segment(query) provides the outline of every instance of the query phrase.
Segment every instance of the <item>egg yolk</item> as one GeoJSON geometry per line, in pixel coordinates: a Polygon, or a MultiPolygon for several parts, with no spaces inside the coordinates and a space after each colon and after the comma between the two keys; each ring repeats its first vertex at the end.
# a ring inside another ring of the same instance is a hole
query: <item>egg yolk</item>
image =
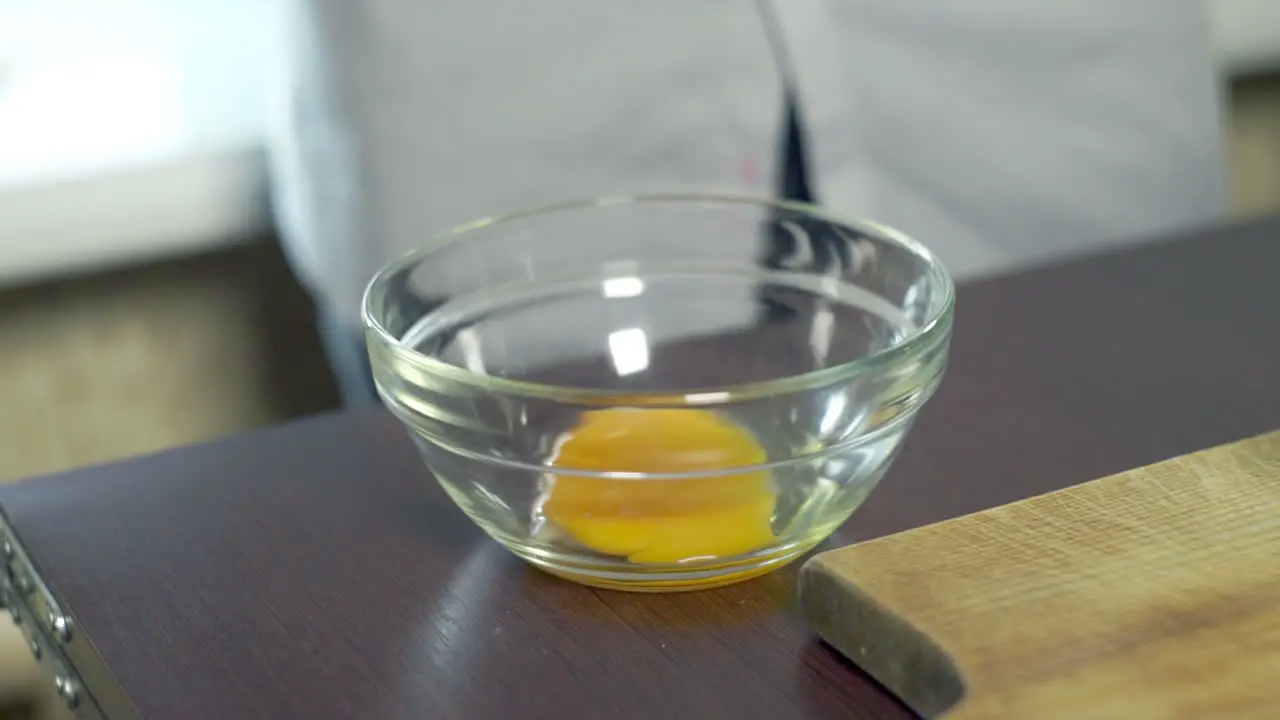
{"type": "MultiPolygon", "coordinates": [[[[776,498],[769,473],[763,471],[694,478],[637,480],[553,475],[542,506],[544,517],[584,545],[605,554],[623,556],[638,564],[662,564],[747,553],[768,546],[774,539],[771,524],[776,498]]],[[[702,473],[755,465],[767,460],[763,449],[751,433],[706,410],[617,408],[584,413],[580,424],[564,436],[552,461],[556,467],[589,471],[616,471],[642,473],[702,473]]]]}

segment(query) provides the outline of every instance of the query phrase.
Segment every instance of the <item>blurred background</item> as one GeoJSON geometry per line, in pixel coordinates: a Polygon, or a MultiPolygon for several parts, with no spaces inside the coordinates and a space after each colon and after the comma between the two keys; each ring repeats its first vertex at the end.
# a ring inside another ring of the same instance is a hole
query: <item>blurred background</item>
{"type": "Polygon", "coordinates": [[[263,0],[111,0],[0,0],[0,348],[0,458],[0,479],[13,479],[217,436],[336,406],[336,397],[316,340],[309,300],[293,279],[272,236],[262,144],[265,109],[264,67],[280,36],[278,12],[263,0]]]}
{"type": "MultiPolygon", "coordinates": [[[[289,271],[273,236],[264,156],[265,72],[280,37],[281,15],[271,0],[0,0],[0,409],[0,481],[14,480],[242,431],[337,407],[338,398],[317,339],[312,305],[289,271]]],[[[1232,212],[1242,217],[1280,209],[1280,3],[1273,0],[1206,0],[1213,18],[1218,65],[1230,88],[1227,158],[1233,181],[1232,212]]],[[[23,675],[4,660],[8,634],[0,638],[0,703],[23,675]]]]}
{"type": "MultiPolygon", "coordinates": [[[[0,349],[0,480],[15,479],[214,437],[337,406],[337,396],[316,339],[311,302],[292,277],[273,239],[262,144],[267,103],[265,75],[280,38],[282,15],[269,0],[0,0],[0,349]]],[[[1229,162],[1233,177],[1233,212],[1244,215],[1280,208],[1280,4],[1271,0],[1206,0],[1212,12],[1220,71],[1230,79],[1229,162]]]]}

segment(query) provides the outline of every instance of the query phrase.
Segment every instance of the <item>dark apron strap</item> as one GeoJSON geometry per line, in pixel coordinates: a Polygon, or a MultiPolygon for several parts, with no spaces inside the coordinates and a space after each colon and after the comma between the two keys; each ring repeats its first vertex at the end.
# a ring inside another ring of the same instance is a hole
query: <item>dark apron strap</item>
{"type": "Polygon", "coordinates": [[[817,203],[810,180],[807,158],[807,150],[799,105],[791,88],[785,90],[786,98],[782,131],[779,148],[781,159],[777,195],[784,199],[812,203],[817,203]]]}
{"type": "MultiPolygon", "coordinates": [[[[851,252],[850,243],[852,239],[832,232],[825,223],[812,220],[801,214],[782,211],[770,218],[765,236],[764,263],[768,268],[828,272],[849,268],[851,252]]],[[[784,103],[784,114],[778,146],[779,159],[775,190],[777,196],[782,199],[813,204],[821,203],[810,170],[807,136],[802,109],[795,87],[791,67],[782,68],[784,103]]],[[[795,295],[769,285],[761,287],[760,300],[764,320],[779,321],[794,317],[799,310],[791,305],[795,295]]],[[[774,39],[782,42],[780,33],[774,39]]]]}

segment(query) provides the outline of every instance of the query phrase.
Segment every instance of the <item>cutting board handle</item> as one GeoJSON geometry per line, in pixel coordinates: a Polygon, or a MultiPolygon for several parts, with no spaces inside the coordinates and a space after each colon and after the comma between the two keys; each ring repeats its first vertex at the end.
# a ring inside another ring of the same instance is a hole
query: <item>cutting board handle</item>
{"type": "Polygon", "coordinates": [[[950,655],[928,635],[839,575],[823,571],[820,566],[807,564],[801,568],[799,585],[805,616],[822,637],[836,639],[840,651],[864,669],[874,669],[873,676],[926,718],[938,717],[959,704],[966,692],[961,672],[950,655]]]}

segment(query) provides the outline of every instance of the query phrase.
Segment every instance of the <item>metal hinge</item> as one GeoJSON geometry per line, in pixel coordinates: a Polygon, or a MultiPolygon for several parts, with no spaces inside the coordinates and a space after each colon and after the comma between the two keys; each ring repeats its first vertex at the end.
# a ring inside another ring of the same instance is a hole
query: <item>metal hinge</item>
{"type": "Polygon", "coordinates": [[[21,630],[35,658],[51,675],[57,694],[68,708],[76,712],[78,718],[101,718],[101,713],[88,695],[79,676],[67,658],[66,649],[75,639],[75,631],[70,617],[66,615],[41,578],[4,517],[0,515],[0,592],[0,608],[7,609],[12,620],[21,630]]]}

